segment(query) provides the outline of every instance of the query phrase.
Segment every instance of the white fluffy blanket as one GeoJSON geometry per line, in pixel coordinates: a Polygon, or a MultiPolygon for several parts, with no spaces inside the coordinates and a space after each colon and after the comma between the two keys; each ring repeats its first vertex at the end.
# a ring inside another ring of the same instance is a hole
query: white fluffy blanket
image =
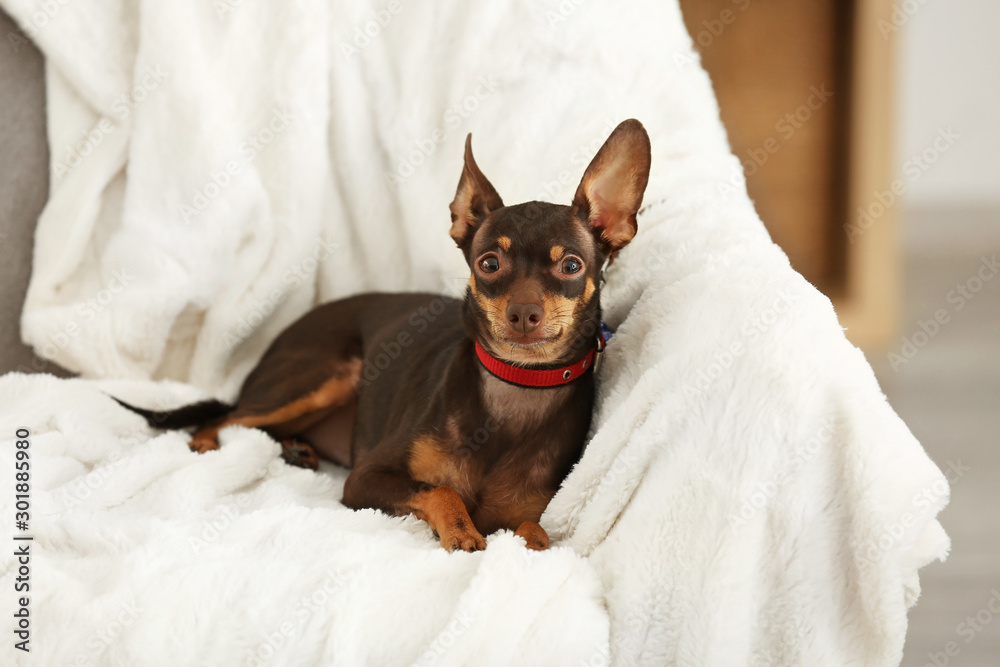
{"type": "MultiPolygon", "coordinates": [[[[844,337],[829,302],[792,270],[759,221],[727,144],[707,76],[697,63],[675,2],[430,3],[206,0],[0,0],[47,55],[53,193],[37,229],[34,273],[22,321],[23,336],[43,355],[98,381],[12,375],[0,379],[1,527],[13,533],[13,435],[20,426],[31,431],[32,664],[462,664],[893,665],[901,659],[907,608],[918,596],[917,568],[947,552],[948,540],[935,518],[947,500],[948,483],[886,403],[864,358],[844,337]],[[556,547],[530,554],[509,533],[493,536],[485,552],[446,554],[419,521],[346,510],[337,503],[344,471],[304,472],[280,463],[277,446],[259,431],[224,430],[220,452],[190,455],[182,433],[156,434],[101,391],[159,408],[207,394],[230,398],[274,334],[316,302],[371,288],[460,291],[468,272],[447,234],[447,207],[460,174],[463,136],[472,130],[478,162],[509,204],[535,198],[567,203],[590,157],[619,120],[642,119],[653,140],[653,167],[638,237],[614,265],[604,297],[607,319],[618,331],[606,352],[592,442],[542,519],[556,547]]],[[[16,560],[4,549],[0,587],[11,597],[16,560]]],[[[29,664],[7,635],[0,661],[29,664]]]]}

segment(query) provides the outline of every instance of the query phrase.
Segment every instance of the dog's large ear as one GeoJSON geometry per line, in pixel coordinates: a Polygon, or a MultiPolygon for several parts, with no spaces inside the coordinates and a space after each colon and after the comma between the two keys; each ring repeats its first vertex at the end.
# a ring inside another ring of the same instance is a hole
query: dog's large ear
{"type": "Polygon", "coordinates": [[[472,153],[470,132],[465,142],[464,167],[455,198],[450,206],[452,224],[450,234],[457,244],[462,248],[472,237],[472,232],[489,213],[503,207],[503,202],[494,188],[478,168],[472,153]]]}
{"type": "Polygon", "coordinates": [[[573,202],[574,213],[588,224],[602,251],[606,254],[618,251],[632,240],[637,230],[636,215],[641,205],[649,174],[651,155],[649,138],[641,123],[633,118],[620,123],[606,141],[588,167],[577,190],[573,202]]]}

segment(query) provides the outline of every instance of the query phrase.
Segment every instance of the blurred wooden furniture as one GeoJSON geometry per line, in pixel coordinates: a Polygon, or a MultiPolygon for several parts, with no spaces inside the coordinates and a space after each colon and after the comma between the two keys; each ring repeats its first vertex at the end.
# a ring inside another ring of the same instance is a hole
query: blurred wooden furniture
{"type": "Polygon", "coordinates": [[[893,117],[893,37],[891,0],[680,0],[685,22],[716,89],[722,117],[734,152],[744,165],[748,191],[774,240],[786,250],[793,266],[833,300],[849,338],[860,347],[874,350],[888,345],[894,338],[898,307],[899,273],[896,208],[890,203],[876,217],[859,219],[859,209],[868,210],[881,192],[891,188],[893,117]]]}

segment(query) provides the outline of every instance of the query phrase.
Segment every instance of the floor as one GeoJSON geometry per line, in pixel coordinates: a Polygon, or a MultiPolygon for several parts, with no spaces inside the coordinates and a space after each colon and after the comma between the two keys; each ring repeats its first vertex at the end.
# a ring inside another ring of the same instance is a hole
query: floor
{"type": "MultiPolygon", "coordinates": [[[[902,309],[900,339],[892,351],[901,357],[891,359],[887,353],[869,355],[888,399],[940,467],[968,468],[952,486],[951,502],[939,517],[952,540],[951,556],[943,563],[934,563],[921,571],[922,596],[909,615],[910,623],[902,667],[936,666],[997,667],[1000,663],[1000,273],[983,260],[1000,259],[1000,245],[991,238],[972,247],[952,247],[920,237],[905,254],[905,296],[902,309]],[[945,313],[938,328],[929,323],[940,309],[945,313]],[[951,291],[964,284],[969,298],[951,291]],[[904,350],[903,335],[915,345],[904,350]],[[922,326],[933,335],[919,335],[922,326]],[[991,276],[991,280],[980,283],[978,277],[991,276]]],[[[990,219],[991,234],[1000,229],[1000,216],[990,219]]]]}

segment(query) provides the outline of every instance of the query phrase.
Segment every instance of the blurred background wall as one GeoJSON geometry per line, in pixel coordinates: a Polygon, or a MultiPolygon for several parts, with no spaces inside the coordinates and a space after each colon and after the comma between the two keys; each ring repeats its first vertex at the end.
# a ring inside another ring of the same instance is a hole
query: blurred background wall
{"type": "Polygon", "coordinates": [[[950,559],[922,571],[923,597],[911,613],[904,663],[906,667],[933,665],[979,666],[1000,665],[1000,277],[988,263],[1000,255],[1000,2],[993,0],[932,0],[923,3],[898,34],[898,119],[896,161],[901,166],[925,149],[942,127],[960,135],[951,147],[912,184],[903,201],[901,249],[903,277],[898,331],[888,351],[868,352],[890,401],[941,468],[950,471],[952,499],[940,519],[953,540],[950,559]],[[934,313],[944,310],[949,320],[920,348],[918,336],[934,313]],[[901,350],[909,340],[912,356],[902,362],[887,355],[901,350]],[[960,295],[963,286],[970,299],[960,295]]]}
{"type": "Polygon", "coordinates": [[[926,147],[939,128],[951,126],[962,138],[913,185],[905,200],[904,240],[907,248],[925,250],[949,248],[975,250],[988,247],[1000,249],[1000,37],[1000,3],[995,0],[937,0],[924,2],[899,33],[899,113],[897,161],[900,165],[926,147]]]}
{"type": "Polygon", "coordinates": [[[951,481],[951,502],[940,518],[953,541],[950,559],[921,570],[922,598],[912,610],[903,666],[1000,666],[1000,264],[1000,128],[1000,1],[984,0],[681,0],[686,22],[714,84],[733,150],[743,163],[749,191],[766,226],[802,274],[832,298],[849,337],[865,351],[890,402],[951,481]]]}
{"type": "Polygon", "coordinates": [[[994,0],[926,1],[900,33],[899,52],[900,73],[899,156],[901,160],[921,150],[938,127],[952,125],[962,129],[972,140],[957,145],[949,160],[945,160],[914,187],[908,199],[911,206],[966,206],[970,204],[1000,207],[1000,87],[1000,4],[994,0]]]}

